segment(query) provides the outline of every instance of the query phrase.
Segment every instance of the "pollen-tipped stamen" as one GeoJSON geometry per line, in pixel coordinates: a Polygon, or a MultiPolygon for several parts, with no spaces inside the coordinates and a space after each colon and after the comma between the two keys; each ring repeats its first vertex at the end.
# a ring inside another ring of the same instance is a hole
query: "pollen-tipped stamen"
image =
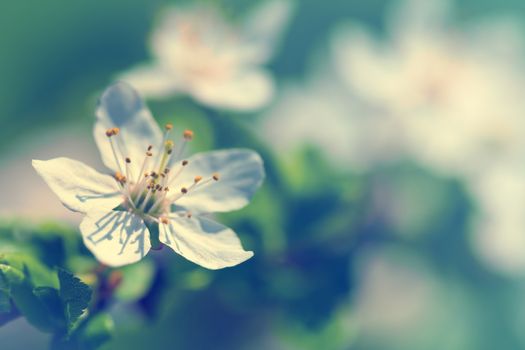
{"type": "Polygon", "coordinates": [[[164,144],[164,151],[162,155],[158,169],[159,174],[163,173],[163,172],[171,157],[174,146],[174,142],[170,140],[166,140],[164,144]]]}
{"type": "Polygon", "coordinates": [[[126,176],[131,182],[134,177],[130,166],[131,162],[131,159],[128,157],[125,158],[126,168],[126,176]]]}
{"type": "Polygon", "coordinates": [[[174,161],[178,161],[182,158],[184,154],[186,149],[186,145],[189,141],[193,140],[194,135],[193,131],[189,130],[185,130],[183,133],[182,138],[181,146],[180,146],[176,155],[172,158],[174,161]]]}
{"type": "Polygon", "coordinates": [[[115,144],[112,137],[118,135],[120,129],[116,128],[112,128],[107,130],[106,131],[105,133],[108,138],[115,161],[121,174],[125,172],[122,168],[121,162],[119,157],[118,156],[115,144]]]}
{"type": "Polygon", "coordinates": [[[167,187],[161,188],[162,192],[158,197],[149,210],[150,213],[152,213],[156,211],[161,204],[165,202],[169,188],[167,187]]]}

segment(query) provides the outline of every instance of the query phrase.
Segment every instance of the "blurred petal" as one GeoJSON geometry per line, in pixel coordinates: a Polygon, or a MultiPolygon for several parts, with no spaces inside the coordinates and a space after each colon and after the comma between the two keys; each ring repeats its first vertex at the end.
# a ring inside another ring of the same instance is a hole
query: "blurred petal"
{"type": "Polygon", "coordinates": [[[138,90],[140,94],[146,97],[166,97],[173,94],[177,91],[177,85],[174,78],[169,71],[158,66],[140,66],[129,71],[120,77],[120,79],[128,83],[138,90]]]}
{"type": "Polygon", "coordinates": [[[177,200],[176,204],[199,212],[224,212],[239,209],[245,206],[262,182],[264,177],[263,161],[255,151],[241,149],[231,149],[198,154],[189,158],[189,163],[180,176],[175,179],[170,186],[188,187],[193,183],[195,176],[210,177],[217,172],[220,177],[219,181],[214,181],[196,188],[177,200]]]}
{"type": "Polygon", "coordinates": [[[149,251],[151,247],[149,236],[149,232],[141,218],[131,213],[122,211],[112,211],[96,210],[88,212],[86,216],[80,224],[80,228],[83,238],[85,244],[99,261],[109,266],[120,266],[133,263],[142,259],[149,251]]]}
{"type": "Polygon", "coordinates": [[[286,0],[270,0],[264,2],[256,7],[246,18],[243,32],[247,43],[253,47],[253,62],[263,63],[269,60],[273,53],[285,28],[289,22],[293,8],[294,7],[292,1],[286,0]]]}
{"type": "Polygon", "coordinates": [[[190,90],[194,97],[199,101],[205,104],[235,110],[251,110],[260,108],[269,102],[273,95],[274,86],[270,77],[264,70],[253,70],[248,72],[240,73],[230,79],[224,80],[202,80],[192,86],[190,90]]]}
{"type": "Polygon", "coordinates": [[[209,219],[193,217],[192,218],[182,217],[171,217],[169,224],[159,224],[159,238],[161,242],[167,245],[185,258],[199,265],[209,269],[219,269],[234,266],[245,261],[253,256],[253,252],[244,250],[239,239],[233,230],[209,219]]]}
{"type": "Polygon", "coordinates": [[[82,163],[68,158],[56,158],[47,161],[35,160],[32,161],[33,166],[38,173],[44,180],[65,206],[71,210],[84,213],[88,211],[92,208],[104,208],[111,209],[116,207],[122,203],[122,198],[116,181],[110,176],[102,174],[82,163]]]}
{"type": "Polygon", "coordinates": [[[152,145],[158,149],[162,139],[162,133],[159,127],[137,92],[128,84],[123,82],[119,82],[106,89],[101,97],[96,111],[97,119],[94,130],[94,137],[101,154],[102,160],[107,167],[115,171],[120,171],[114,158],[108,138],[105,134],[105,130],[115,127],[120,128],[120,132],[113,140],[119,143],[119,147],[124,154],[118,156],[123,170],[124,168],[124,157],[131,157],[131,168],[134,174],[138,174],[148,145],[152,145]]]}

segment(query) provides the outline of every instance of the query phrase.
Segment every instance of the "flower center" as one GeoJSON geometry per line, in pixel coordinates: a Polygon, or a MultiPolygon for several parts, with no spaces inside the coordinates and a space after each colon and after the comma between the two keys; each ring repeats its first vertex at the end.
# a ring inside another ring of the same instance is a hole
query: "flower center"
{"type": "MultiPolygon", "coordinates": [[[[154,145],[148,145],[138,173],[134,175],[132,164],[135,161],[128,156],[124,157],[123,149],[116,136],[121,132],[118,128],[107,129],[106,133],[118,170],[114,175],[124,197],[123,208],[140,216],[144,219],[150,219],[154,221],[165,221],[170,211],[170,206],[185,195],[210,183],[219,180],[219,174],[215,173],[206,179],[199,175],[195,176],[192,184],[186,187],[179,187],[179,191],[170,191],[171,187],[176,187],[176,180],[187,167],[190,161],[183,159],[187,143],[193,139],[193,133],[190,129],[183,132],[180,148],[175,152],[175,144],[169,137],[173,127],[169,122],[165,127],[165,133],[158,154],[154,156],[154,145]]],[[[191,217],[191,212],[183,214],[191,217]]]]}

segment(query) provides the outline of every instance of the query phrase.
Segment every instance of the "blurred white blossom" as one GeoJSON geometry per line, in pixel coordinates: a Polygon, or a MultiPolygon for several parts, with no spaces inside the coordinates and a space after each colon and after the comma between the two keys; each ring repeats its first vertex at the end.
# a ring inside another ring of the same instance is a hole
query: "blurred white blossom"
{"type": "Polygon", "coordinates": [[[453,24],[450,1],[406,0],[387,20],[387,35],[382,39],[377,38],[368,30],[355,24],[340,27],[333,39],[334,62],[351,95],[383,117],[385,123],[395,125],[396,133],[390,134],[403,146],[405,154],[442,175],[456,177],[463,181],[475,202],[477,214],[473,221],[473,247],[483,261],[502,273],[525,273],[525,220],[521,214],[525,207],[525,172],[522,166],[518,166],[525,158],[525,81],[523,35],[518,22],[510,18],[488,18],[461,26],[453,24]]]}
{"type": "Polygon", "coordinates": [[[374,164],[389,161],[396,158],[400,152],[400,145],[392,134],[392,130],[396,130],[396,126],[388,120],[373,111],[365,109],[357,100],[353,98],[341,83],[334,71],[327,67],[326,60],[317,63],[306,82],[296,83],[289,83],[283,88],[275,105],[263,116],[257,130],[262,133],[272,146],[282,154],[295,152],[305,145],[313,146],[322,151],[337,167],[357,171],[364,171],[374,164]]]}
{"type": "Polygon", "coordinates": [[[200,103],[211,107],[247,111],[257,109],[269,102],[273,94],[274,86],[271,75],[262,66],[271,58],[289,18],[291,10],[291,2],[284,0],[269,0],[257,7],[240,23],[229,20],[211,3],[182,7],[174,7],[165,12],[151,39],[152,62],[134,68],[119,78],[135,86],[145,97],[163,98],[178,94],[188,94],[200,103]]]}
{"type": "Polygon", "coordinates": [[[333,43],[335,64],[351,91],[362,101],[383,114],[385,119],[393,119],[398,127],[397,138],[408,144],[408,153],[422,163],[444,174],[463,175],[471,174],[490,164],[494,157],[513,156],[525,150],[525,119],[523,115],[525,108],[525,81],[519,62],[521,58],[521,48],[517,46],[518,28],[507,22],[503,24],[494,21],[474,24],[464,28],[453,27],[449,22],[448,1],[411,0],[404,3],[388,23],[388,34],[384,41],[374,38],[370,32],[359,26],[348,26],[337,30],[333,43]]]}
{"type": "Polygon", "coordinates": [[[473,246],[481,259],[499,272],[509,275],[518,276],[525,276],[525,215],[523,215],[525,208],[525,162],[517,163],[504,162],[493,166],[484,170],[477,179],[470,182],[470,188],[478,207],[479,214],[474,220],[473,246]]]}

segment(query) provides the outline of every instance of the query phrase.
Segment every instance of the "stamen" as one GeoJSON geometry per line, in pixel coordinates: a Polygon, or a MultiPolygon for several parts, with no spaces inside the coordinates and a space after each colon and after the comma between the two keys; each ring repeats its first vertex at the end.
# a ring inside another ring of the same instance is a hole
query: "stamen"
{"type": "Polygon", "coordinates": [[[197,183],[201,181],[202,180],[202,176],[195,176],[194,181],[194,183],[197,183]]]}
{"type": "MultiPolygon", "coordinates": [[[[174,126],[170,123],[165,124],[165,130],[166,130],[163,136],[162,142],[159,146],[161,149],[164,145],[166,152],[168,151],[168,141],[172,144],[169,146],[172,150],[173,146],[173,142],[168,140],[169,134],[174,126]]],[[[159,165],[158,166],[159,169],[164,167],[166,165],[162,165],[165,161],[166,153],[163,152],[162,157],[159,153],[159,157],[155,162],[155,166],[159,165]]],[[[171,150],[169,153],[171,154],[171,150]]]]}
{"type": "Polygon", "coordinates": [[[114,177],[118,182],[122,184],[126,183],[126,176],[125,176],[120,172],[116,172],[114,175],[114,177]]]}
{"type": "Polygon", "coordinates": [[[183,133],[183,141],[181,146],[180,146],[176,155],[173,159],[175,160],[173,161],[178,161],[184,154],[186,147],[187,142],[191,141],[193,139],[194,135],[193,131],[189,130],[185,130],[183,133]]]}
{"type": "Polygon", "coordinates": [[[108,129],[106,132],[112,151],[115,161],[121,173],[124,173],[119,157],[118,157],[115,145],[113,141],[113,137],[112,136],[118,135],[120,129],[116,128],[111,128],[113,129],[108,129]]]}
{"type": "Polygon", "coordinates": [[[144,211],[145,208],[151,197],[153,193],[152,188],[150,183],[147,187],[148,190],[146,196],[142,202],[140,208],[138,208],[142,211],[144,211]]]}
{"type": "Polygon", "coordinates": [[[193,138],[194,134],[192,130],[186,130],[183,132],[183,136],[186,141],[191,141],[193,138]]]}
{"type": "Polygon", "coordinates": [[[128,157],[125,158],[126,166],[126,175],[128,179],[132,179],[134,178],[132,173],[130,165],[131,163],[131,159],[128,157]]]}
{"type": "Polygon", "coordinates": [[[118,135],[120,130],[119,128],[109,128],[111,129],[107,129],[105,133],[107,137],[110,137],[118,135]]]}
{"type": "Polygon", "coordinates": [[[213,180],[217,181],[221,178],[220,177],[219,173],[214,173],[212,176],[213,180]]]}
{"type": "Polygon", "coordinates": [[[168,140],[165,142],[165,146],[166,152],[171,152],[174,146],[174,142],[170,140],[168,140]]]}
{"type": "Polygon", "coordinates": [[[169,171],[166,180],[165,178],[165,183],[170,184],[181,174],[184,169],[184,167],[188,165],[190,163],[186,160],[184,160],[181,162],[181,166],[174,175],[170,178],[171,173],[169,171]]]}
{"type": "Polygon", "coordinates": [[[166,188],[159,188],[159,192],[162,191],[162,192],[156,200],[149,210],[149,212],[155,212],[160,205],[165,201],[167,194],[168,190],[169,191],[168,187],[164,187],[166,188]]]}
{"type": "MultiPolygon", "coordinates": [[[[140,183],[140,174],[143,174],[146,168],[146,166],[149,160],[149,158],[151,158],[153,154],[152,155],[151,149],[154,147],[151,145],[149,145],[147,149],[146,156],[142,164],[141,169],[138,174],[137,183],[140,183]]],[[[147,175],[144,176],[147,177],[147,175]]]]}
{"type": "Polygon", "coordinates": [[[172,151],[174,146],[174,142],[170,140],[168,140],[164,142],[164,152],[162,155],[160,162],[158,166],[158,173],[162,174],[167,165],[168,164],[171,157],[172,151]]]}
{"type": "Polygon", "coordinates": [[[184,187],[181,188],[181,193],[184,194],[188,193],[188,189],[184,187]]]}

